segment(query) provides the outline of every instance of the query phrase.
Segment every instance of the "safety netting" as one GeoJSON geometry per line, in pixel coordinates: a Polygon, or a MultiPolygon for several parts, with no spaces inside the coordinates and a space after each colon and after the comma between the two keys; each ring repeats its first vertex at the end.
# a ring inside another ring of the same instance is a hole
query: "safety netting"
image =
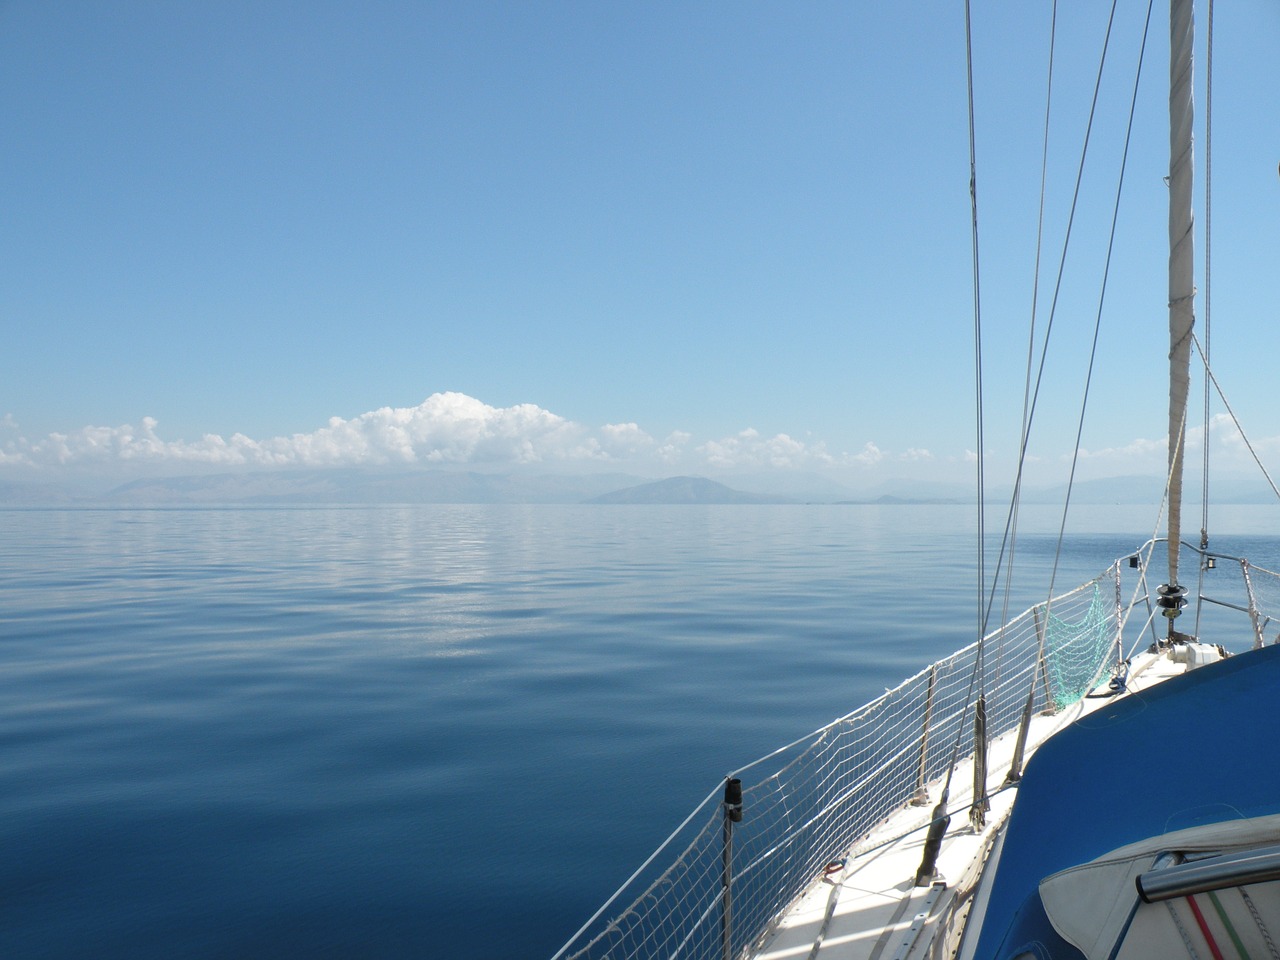
{"type": "MultiPolygon", "coordinates": [[[[875,700],[794,743],[729,775],[742,784],[742,821],[732,822],[720,789],[713,793],[552,960],[623,960],[627,958],[734,958],[742,956],[830,863],[848,855],[862,838],[893,814],[926,799],[928,784],[942,776],[957,756],[973,753],[973,699],[983,694],[988,740],[1016,728],[1030,699],[1035,712],[1048,712],[1075,700],[1106,675],[1120,648],[1120,567],[1115,564],[1096,579],[1030,609],[977,642],[933,664],[875,700]]],[[[1000,782],[1007,771],[990,770],[990,782],[1000,782]]],[[[929,807],[917,806],[921,823],[928,822],[929,807]]]]}
{"type": "Polygon", "coordinates": [[[1096,683],[1098,666],[1116,642],[1114,623],[1114,605],[1109,609],[1102,596],[1102,591],[1095,585],[1093,599],[1076,620],[1066,618],[1059,607],[1051,606],[1046,612],[1045,642],[1047,653],[1045,664],[1050,676],[1050,687],[1056,707],[1063,708],[1080,700],[1096,683]]]}

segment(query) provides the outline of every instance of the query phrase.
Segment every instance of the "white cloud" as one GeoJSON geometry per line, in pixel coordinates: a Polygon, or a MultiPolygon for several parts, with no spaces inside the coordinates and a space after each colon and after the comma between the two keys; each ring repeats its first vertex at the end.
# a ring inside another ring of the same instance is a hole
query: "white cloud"
{"type": "Polygon", "coordinates": [[[208,434],[198,441],[163,441],[156,433],[157,421],[147,416],[141,426],[87,427],[68,433],[55,433],[40,441],[12,440],[0,450],[0,463],[40,466],[91,465],[109,463],[157,463],[217,466],[327,466],[466,463],[521,463],[566,459],[609,459],[615,450],[637,448],[653,442],[633,424],[606,427],[594,438],[587,429],[530,403],[497,409],[460,393],[437,393],[411,409],[385,407],[348,420],[335,416],[317,431],[258,441],[238,433],[228,439],[208,434]]]}
{"type": "Polygon", "coordinates": [[[1214,463],[1238,469],[1253,469],[1256,455],[1273,473],[1277,468],[1277,461],[1280,457],[1280,436],[1244,438],[1230,415],[1223,413],[1214,416],[1211,421],[1212,455],[1214,463]]]}
{"type": "Polygon", "coordinates": [[[622,424],[606,424],[600,430],[601,452],[612,458],[629,458],[647,453],[655,447],[655,440],[635,423],[626,423],[622,424]]]}
{"type": "Polygon", "coordinates": [[[610,423],[594,428],[567,419],[531,403],[496,408],[459,392],[435,393],[415,407],[382,407],[349,419],[334,417],[314,431],[258,440],[237,432],[227,437],[208,433],[197,440],[163,440],[156,420],[145,416],[139,425],[91,426],[34,440],[24,438],[11,415],[0,420],[0,466],[13,469],[29,468],[179,472],[188,469],[312,468],[366,466],[514,465],[544,463],[615,463],[644,472],[754,469],[817,470],[843,468],[859,472],[888,463],[930,462],[935,459],[931,451],[915,447],[891,454],[869,441],[856,453],[832,453],[824,442],[780,433],[767,437],[752,427],[722,438],[698,442],[690,432],[676,430],[659,441],[634,422],[610,423]]]}
{"type": "Polygon", "coordinates": [[[1167,459],[1167,439],[1153,440],[1138,438],[1122,446],[1092,450],[1082,447],[1078,450],[1080,459],[1100,459],[1118,462],[1145,462],[1152,458],[1167,459]]]}
{"type": "Polygon", "coordinates": [[[665,463],[673,463],[681,459],[684,454],[686,446],[692,438],[691,434],[681,431],[673,431],[656,451],[659,460],[665,463]]]}
{"type": "Polygon", "coordinates": [[[384,407],[349,420],[333,417],[326,426],[312,433],[267,441],[258,446],[267,462],[311,466],[347,464],[417,464],[529,462],[580,455],[591,450],[585,429],[530,403],[506,408],[494,408],[461,393],[438,393],[413,408],[384,407]]]}
{"type": "Polygon", "coordinates": [[[782,433],[766,439],[754,429],[749,428],[733,436],[714,441],[708,441],[697,448],[709,465],[720,468],[737,467],[759,467],[792,468],[817,465],[831,465],[837,461],[827,451],[824,443],[807,444],[782,433]]]}
{"type": "Polygon", "coordinates": [[[865,465],[873,465],[880,462],[884,459],[884,455],[874,442],[868,441],[860,452],[853,457],[854,460],[865,465]]]}

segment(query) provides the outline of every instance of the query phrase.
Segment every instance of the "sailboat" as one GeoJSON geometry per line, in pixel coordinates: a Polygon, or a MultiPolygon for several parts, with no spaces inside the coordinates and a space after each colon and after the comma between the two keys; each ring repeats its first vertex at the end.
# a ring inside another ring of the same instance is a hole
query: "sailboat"
{"type": "Polygon", "coordinates": [[[702,960],[897,960],[952,957],[1009,960],[1136,960],[1150,958],[1280,958],[1280,778],[1272,721],[1280,690],[1280,646],[1265,639],[1280,613],[1264,600],[1280,594],[1280,575],[1235,557],[1183,542],[1180,507],[1194,328],[1192,77],[1194,34],[1191,0],[1170,3],[1169,334],[1170,387],[1166,530],[1077,588],[1061,592],[984,632],[975,643],[929,666],[870,703],[728,775],[552,959],[695,958],[702,960]],[[1182,627],[1207,608],[1238,615],[1219,638],[1197,636],[1182,627]],[[1209,596],[1204,573],[1233,568],[1240,574],[1224,595],[1209,596]]]}

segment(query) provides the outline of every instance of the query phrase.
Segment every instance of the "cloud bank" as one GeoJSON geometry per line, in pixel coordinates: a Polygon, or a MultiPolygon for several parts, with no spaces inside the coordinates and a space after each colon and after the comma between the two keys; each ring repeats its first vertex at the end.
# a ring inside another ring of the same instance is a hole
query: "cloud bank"
{"type": "MultiPolygon", "coordinates": [[[[31,441],[18,435],[18,426],[10,416],[0,422],[0,466],[16,469],[122,467],[235,469],[240,468],[322,468],[326,467],[563,464],[619,464],[720,469],[749,468],[805,468],[873,465],[889,458],[871,443],[856,454],[832,454],[823,442],[802,441],[782,433],[769,437],[749,428],[729,437],[699,442],[689,433],[678,430],[659,440],[634,423],[607,424],[594,428],[567,419],[531,403],[496,408],[459,392],[435,393],[416,407],[385,407],[348,419],[334,417],[316,431],[260,440],[237,433],[228,438],[210,433],[195,441],[162,439],[156,419],[145,417],[139,426],[89,426],[31,441]]],[[[928,458],[927,451],[912,450],[898,459],[928,458]]]]}
{"type": "MultiPolygon", "coordinates": [[[[719,438],[700,438],[681,430],[655,436],[633,421],[592,426],[570,420],[532,403],[497,408],[460,392],[441,392],[412,407],[384,407],[347,419],[335,416],[313,431],[257,440],[239,432],[227,437],[209,433],[195,440],[163,438],[156,419],[144,417],[139,425],[89,426],[36,439],[26,438],[12,415],[0,416],[0,480],[104,479],[279,469],[454,467],[495,471],[531,465],[575,471],[614,470],[646,475],[698,474],[723,476],[781,472],[820,474],[844,484],[900,478],[969,481],[974,453],[940,456],[918,446],[891,451],[870,440],[851,452],[833,450],[826,441],[780,433],[768,435],[750,427],[719,438]]],[[[1162,475],[1167,447],[1162,439],[1138,439],[1116,446],[1079,449],[1079,466],[1091,476],[1162,475]]],[[[1252,457],[1229,418],[1218,415],[1210,426],[1216,466],[1252,468],[1252,457]]],[[[1051,474],[1070,462],[1069,455],[1042,452],[1031,457],[1032,468],[1051,474]]],[[[1187,430],[1187,462],[1196,462],[1204,444],[1203,428],[1187,430]]],[[[1261,438],[1252,445],[1268,463],[1280,454],[1280,438],[1261,438]]]]}
{"type": "MultiPolygon", "coordinates": [[[[348,419],[333,417],[312,432],[256,440],[239,432],[227,437],[209,433],[196,440],[164,439],[154,418],[144,417],[139,425],[91,426],[28,440],[11,415],[0,416],[0,475],[12,479],[36,479],[64,473],[111,476],[176,474],[271,469],[438,467],[456,466],[483,470],[535,465],[573,469],[620,469],[649,474],[796,471],[816,472],[851,481],[903,476],[966,479],[973,452],[943,457],[916,446],[892,452],[869,440],[853,452],[834,451],[826,442],[782,433],[767,435],[751,427],[720,438],[704,439],[682,430],[655,437],[633,421],[590,427],[530,403],[497,408],[460,392],[441,392],[412,407],[383,407],[348,419]]],[[[1079,463],[1094,475],[1163,474],[1167,443],[1162,439],[1137,439],[1118,446],[1079,449],[1079,463]]],[[[1250,467],[1252,457],[1229,418],[1220,414],[1210,426],[1216,465],[1250,467]]],[[[1203,448],[1204,428],[1187,429],[1187,461],[1194,462],[1203,448]]],[[[1256,440],[1253,447],[1269,461],[1280,455],[1280,437],[1256,440]]],[[[1042,469],[1052,469],[1053,463],[1069,463],[1070,456],[1041,454],[1030,459],[1042,469]]]]}

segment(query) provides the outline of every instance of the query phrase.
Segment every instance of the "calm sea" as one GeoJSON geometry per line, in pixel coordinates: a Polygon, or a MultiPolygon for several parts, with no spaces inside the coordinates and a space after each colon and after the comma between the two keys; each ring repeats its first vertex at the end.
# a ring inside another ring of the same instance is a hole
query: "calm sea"
{"type": "MultiPolygon", "coordinates": [[[[342,509],[36,510],[0,513],[0,957],[547,958],[726,772],[846,712],[976,635],[973,511],[949,506],[416,506],[342,509]]],[[[1071,539],[1058,585],[1074,586],[1147,537],[1147,517],[1118,509],[1071,539]]],[[[1049,565],[1056,521],[1040,516],[1019,551],[1042,575],[1049,565]]],[[[1041,576],[1018,601],[1043,599],[1041,576]]]]}

